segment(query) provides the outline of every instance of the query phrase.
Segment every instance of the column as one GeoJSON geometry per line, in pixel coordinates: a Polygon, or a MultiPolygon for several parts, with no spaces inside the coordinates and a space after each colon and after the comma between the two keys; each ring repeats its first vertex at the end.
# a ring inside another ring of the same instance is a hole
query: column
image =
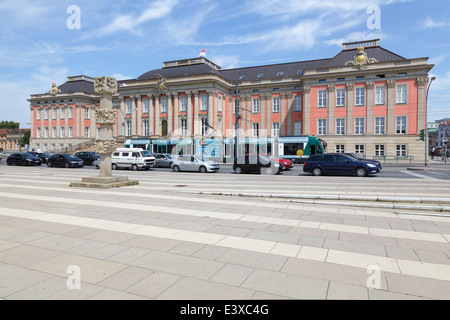
{"type": "Polygon", "coordinates": [[[97,132],[96,119],[95,115],[96,107],[95,105],[91,105],[90,108],[90,125],[91,137],[93,138],[97,138],[97,132]]]}
{"type": "Polygon", "coordinates": [[[366,83],[367,93],[367,134],[372,135],[370,134],[374,134],[374,119],[373,115],[374,101],[374,87],[375,83],[373,82],[368,82],[366,83]]]}
{"type": "MultiPolygon", "coordinates": [[[[214,127],[214,105],[213,101],[214,93],[212,89],[208,89],[210,90],[207,90],[208,98],[208,116],[207,120],[209,125],[213,127],[214,127]]],[[[207,129],[210,130],[212,129],[207,129]]]]}
{"type": "Polygon", "coordinates": [[[347,134],[349,134],[349,135],[354,133],[353,109],[354,107],[354,85],[353,83],[349,83],[346,85],[347,89],[347,102],[348,106],[347,111],[347,134]]]}
{"type": "Polygon", "coordinates": [[[304,106],[303,110],[304,110],[303,124],[302,124],[304,132],[305,135],[309,135],[311,134],[310,123],[310,112],[311,114],[310,107],[310,97],[311,87],[307,86],[306,85],[303,89],[304,93],[304,97],[303,102],[304,100],[304,106]]]}
{"type": "Polygon", "coordinates": [[[388,105],[387,126],[387,133],[390,134],[394,134],[395,132],[395,119],[394,114],[395,94],[395,84],[396,86],[395,80],[389,80],[388,82],[387,80],[388,92],[388,105]]]}
{"type": "Polygon", "coordinates": [[[267,100],[267,104],[266,115],[267,116],[266,121],[266,133],[265,135],[266,137],[271,136],[271,123],[272,105],[272,96],[270,93],[269,96],[267,100]]]}
{"type": "Polygon", "coordinates": [[[155,97],[155,130],[154,134],[158,136],[161,136],[160,121],[160,96],[158,93],[155,97]]]}
{"type": "Polygon", "coordinates": [[[293,115],[293,108],[294,110],[293,103],[293,94],[294,93],[291,92],[287,93],[288,102],[287,113],[285,116],[286,117],[284,121],[285,123],[287,118],[287,136],[293,136],[293,121],[292,123],[293,115]]]}
{"type": "Polygon", "coordinates": [[[335,134],[335,113],[334,115],[335,109],[335,85],[328,85],[328,106],[329,112],[328,119],[328,134],[332,134],[331,135],[335,134]]]}
{"type": "Polygon", "coordinates": [[[199,107],[198,103],[199,93],[198,91],[192,91],[192,92],[194,96],[194,109],[193,113],[194,129],[194,136],[196,135],[200,135],[201,137],[201,134],[199,122],[200,121],[199,116],[199,107]]]}
{"type": "Polygon", "coordinates": [[[187,111],[186,109],[187,117],[187,130],[189,136],[190,134],[191,138],[194,134],[192,123],[193,119],[192,118],[192,92],[190,91],[186,91],[187,99],[187,111]]]}
{"type": "Polygon", "coordinates": [[[417,113],[418,111],[417,124],[417,134],[419,134],[420,130],[424,130],[427,126],[425,118],[427,107],[429,106],[425,105],[426,99],[427,84],[428,80],[427,78],[419,78],[417,79],[418,87],[418,106],[417,113]]]}
{"type": "Polygon", "coordinates": [[[155,117],[154,114],[153,95],[152,93],[147,93],[147,96],[149,100],[149,130],[150,136],[154,135],[155,134],[154,127],[154,121],[155,117]]]}
{"type": "Polygon", "coordinates": [[[170,93],[167,93],[168,104],[167,123],[167,131],[168,135],[172,135],[173,131],[173,107],[172,98],[173,94],[169,92],[170,93]]]}
{"type": "Polygon", "coordinates": [[[179,112],[179,96],[178,92],[177,92],[172,93],[172,94],[174,98],[174,106],[173,127],[173,131],[177,131],[179,136],[180,133],[179,130],[180,129],[179,112]]]}
{"type": "Polygon", "coordinates": [[[137,114],[137,131],[136,133],[139,137],[142,136],[142,97],[141,95],[136,95],[137,114]]]}

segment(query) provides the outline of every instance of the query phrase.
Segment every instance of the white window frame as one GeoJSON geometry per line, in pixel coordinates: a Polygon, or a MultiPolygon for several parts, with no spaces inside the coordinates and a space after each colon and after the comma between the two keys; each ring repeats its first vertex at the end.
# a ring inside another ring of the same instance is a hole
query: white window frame
{"type": "Polygon", "coordinates": [[[65,119],[65,107],[61,107],[60,112],[60,119],[65,119]]]}
{"type": "Polygon", "coordinates": [[[280,97],[273,97],[272,102],[272,109],[273,113],[279,113],[280,111],[280,99],[281,101],[280,97]]]}
{"type": "Polygon", "coordinates": [[[253,98],[253,102],[252,106],[253,104],[252,111],[255,115],[256,114],[260,112],[260,100],[259,98],[255,98],[254,100],[253,98]]]}
{"type": "Polygon", "coordinates": [[[144,136],[149,136],[150,134],[150,124],[149,119],[144,119],[143,122],[143,130],[144,136]]]}
{"type": "Polygon", "coordinates": [[[303,100],[301,95],[296,95],[294,98],[294,112],[301,112],[302,110],[302,100],[303,100]]]}
{"type": "Polygon", "coordinates": [[[90,138],[90,127],[85,127],[84,137],[86,138],[90,138]]]}
{"type": "Polygon", "coordinates": [[[52,127],[52,138],[56,138],[57,136],[57,127],[52,127]]]}
{"type": "Polygon", "coordinates": [[[258,137],[259,135],[259,123],[253,123],[252,126],[252,133],[253,137],[258,137]]]}
{"type": "Polygon", "coordinates": [[[57,109],[56,108],[52,108],[52,120],[56,120],[57,118],[57,109]]]}
{"type": "Polygon", "coordinates": [[[73,119],[74,117],[74,112],[73,107],[69,107],[69,119],[73,119]]]}
{"type": "Polygon", "coordinates": [[[386,87],[384,86],[376,86],[375,89],[375,105],[385,105],[386,103],[386,87]]]}
{"type": "Polygon", "coordinates": [[[41,109],[37,109],[36,118],[37,120],[41,120],[41,109]]]}
{"type": "Polygon", "coordinates": [[[150,99],[146,98],[144,99],[143,100],[143,112],[144,114],[148,114],[150,109],[149,107],[150,105],[150,99]]]}
{"type": "Polygon", "coordinates": [[[49,120],[49,108],[45,108],[44,113],[44,120],[49,120]]]}
{"type": "Polygon", "coordinates": [[[339,135],[345,135],[345,118],[340,118],[336,119],[336,134],[339,135]]]}
{"type": "Polygon", "coordinates": [[[132,121],[129,119],[127,119],[126,122],[127,136],[132,136],[132,121]]]}
{"type": "Polygon", "coordinates": [[[39,128],[41,127],[37,128],[37,130],[36,134],[37,138],[41,138],[41,128],[39,128]]]}
{"type": "Polygon", "coordinates": [[[280,133],[280,123],[278,122],[274,122],[272,125],[272,136],[275,137],[279,137],[280,133]]]}
{"type": "Polygon", "coordinates": [[[327,90],[318,90],[318,97],[317,104],[318,108],[326,108],[327,106],[327,98],[328,100],[327,94],[328,94],[327,90]]]}
{"type": "Polygon", "coordinates": [[[90,119],[90,109],[91,108],[87,107],[85,109],[85,119],[90,119]]]}
{"type": "Polygon", "coordinates": [[[220,94],[218,97],[218,112],[222,112],[222,105],[223,101],[222,103],[223,98],[220,94]]]}
{"type": "Polygon", "coordinates": [[[74,128],[73,127],[69,127],[69,138],[73,138],[74,136],[74,128]]]}
{"type": "Polygon", "coordinates": [[[405,116],[397,116],[396,119],[396,133],[404,135],[407,134],[407,128],[408,130],[407,123],[407,117],[405,116]]]}
{"type": "Polygon", "coordinates": [[[385,117],[375,117],[375,134],[378,135],[383,135],[386,133],[385,126],[385,117]]]}
{"type": "Polygon", "coordinates": [[[162,97],[160,101],[161,111],[161,113],[167,113],[168,111],[168,97],[162,97]]]}
{"type": "Polygon", "coordinates": [[[396,104],[407,104],[408,102],[408,85],[406,84],[398,84],[396,88],[396,104]]]}
{"type": "Polygon", "coordinates": [[[200,110],[203,111],[207,111],[208,109],[208,95],[204,94],[200,95],[200,110]]]}
{"type": "Polygon", "coordinates": [[[355,118],[355,135],[365,135],[365,118],[355,118]]]}
{"type": "Polygon", "coordinates": [[[385,154],[385,146],[383,145],[375,145],[375,156],[384,156],[385,154]]]}
{"type": "Polygon", "coordinates": [[[47,127],[45,128],[44,129],[44,136],[45,138],[49,138],[49,128],[47,127]]]}
{"type": "Polygon", "coordinates": [[[337,89],[336,92],[336,107],[345,107],[346,95],[346,90],[344,89],[337,89]]]}
{"type": "Polygon", "coordinates": [[[182,119],[181,117],[180,122],[181,135],[187,135],[187,119],[183,118],[182,119]]]}
{"type": "Polygon", "coordinates": [[[129,99],[127,100],[126,101],[126,114],[131,114],[132,112],[132,101],[133,100],[129,99]]]}
{"type": "Polygon", "coordinates": [[[318,119],[317,122],[317,134],[323,136],[323,135],[327,135],[328,130],[327,125],[327,119],[318,119]]]}
{"type": "Polygon", "coordinates": [[[366,91],[364,87],[358,87],[356,88],[355,89],[355,106],[365,106],[365,98],[366,96],[365,91],[366,91]]]}
{"type": "Polygon", "coordinates": [[[345,145],[336,145],[336,153],[345,153],[345,145]]]}
{"type": "Polygon", "coordinates": [[[300,121],[296,121],[298,122],[294,122],[294,136],[298,136],[302,135],[302,122],[300,121]]]}
{"type": "Polygon", "coordinates": [[[365,145],[355,145],[355,154],[360,155],[365,155],[365,145]]]}
{"type": "Polygon", "coordinates": [[[396,153],[397,157],[406,157],[407,153],[407,145],[397,145],[396,148],[396,153]]]}
{"type": "Polygon", "coordinates": [[[180,112],[187,112],[188,100],[188,98],[185,94],[184,96],[181,96],[180,101],[180,112]]]}
{"type": "Polygon", "coordinates": [[[203,118],[202,117],[201,122],[202,135],[207,135],[208,128],[206,124],[207,124],[207,118],[203,118]]]}

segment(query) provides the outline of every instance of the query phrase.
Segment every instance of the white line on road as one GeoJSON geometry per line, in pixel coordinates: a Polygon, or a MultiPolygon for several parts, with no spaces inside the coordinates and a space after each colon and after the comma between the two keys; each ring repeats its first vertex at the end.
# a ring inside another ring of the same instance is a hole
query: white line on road
{"type": "Polygon", "coordinates": [[[414,176],[420,178],[427,180],[436,180],[440,181],[441,179],[436,178],[427,176],[426,175],[422,175],[417,173],[415,173],[408,171],[400,171],[400,172],[414,176]]]}

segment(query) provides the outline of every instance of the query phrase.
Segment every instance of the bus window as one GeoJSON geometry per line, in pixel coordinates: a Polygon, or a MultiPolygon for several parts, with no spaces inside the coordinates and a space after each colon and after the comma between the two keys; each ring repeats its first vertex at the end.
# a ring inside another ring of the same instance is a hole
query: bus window
{"type": "Polygon", "coordinates": [[[298,156],[299,150],[304,151],[304,144],[302,143],[285,143],[284,146],[284,155],[287,156],[298,156]]]}

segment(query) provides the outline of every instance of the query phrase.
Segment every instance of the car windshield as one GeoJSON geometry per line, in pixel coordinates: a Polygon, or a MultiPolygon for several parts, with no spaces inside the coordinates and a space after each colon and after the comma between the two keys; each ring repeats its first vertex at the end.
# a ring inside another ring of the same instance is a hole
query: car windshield
{"type": "Polygon", "coordinates": [[[48,153],[40,153],[37,155],[44,156],[50,156],[50,154],[48,153]]]}
{"type": "Polygon", "coordinates": [[[30,153],[23,153],[22,156],[25,157],[34,157],[34,155],[30,153]]]}
{"type": "Polygon", "coordinates": [[[347,156],[358,160],[362,159],[354,154],[344,154],[347,155],[347,156]]]}

